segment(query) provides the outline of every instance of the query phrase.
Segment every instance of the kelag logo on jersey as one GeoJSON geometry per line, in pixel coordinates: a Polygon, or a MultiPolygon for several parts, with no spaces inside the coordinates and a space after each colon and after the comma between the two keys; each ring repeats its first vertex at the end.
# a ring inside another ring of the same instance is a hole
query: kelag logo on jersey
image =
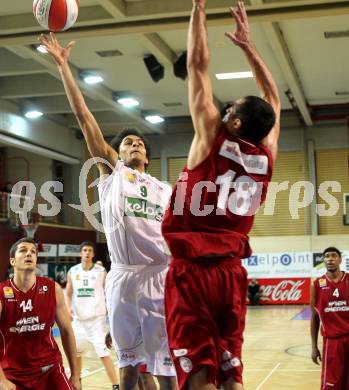
{"type": "Polygon", "coordinates": [[[162,221],[164,214],[163,208],[159,205],[154,204],[144,199],[135,198],[131,197],[125,197],[125,208],[124,215],[129,216],[143,218],[160,222],[162,221]]]}
{"type": "Polygon", "coordinates": [[[78,298],[87,297],[94,297],[94,289],[92,288],[78,288],[77,291],[77,296],[78,298]]]}

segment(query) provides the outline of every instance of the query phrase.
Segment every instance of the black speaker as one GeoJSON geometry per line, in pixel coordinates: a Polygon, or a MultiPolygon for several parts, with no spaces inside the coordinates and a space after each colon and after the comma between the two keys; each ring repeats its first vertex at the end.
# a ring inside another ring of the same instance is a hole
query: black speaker
{"type": "Polygon", "coordinates": [[[164,78],[164,66],[158,62],[158,61],[154,55],[149,55],[145,57],[144,56],[143,60],[148,71],[151,77],[154,82],[157,82],[163,78],[164,78]]]}
{"type": "Polygon", "coordinates": [[[81,140],[84,139],[84,136],[81,130],[79,129],[75,129],[75,137],[77,140],[81,140]]]}
{"type": "Polygon", "coordinates": [[[187,52],[184,52],[177,60],[174,64],[173,67],[173,69],[175,76],[184,80],[187,78],[187,52]]]}

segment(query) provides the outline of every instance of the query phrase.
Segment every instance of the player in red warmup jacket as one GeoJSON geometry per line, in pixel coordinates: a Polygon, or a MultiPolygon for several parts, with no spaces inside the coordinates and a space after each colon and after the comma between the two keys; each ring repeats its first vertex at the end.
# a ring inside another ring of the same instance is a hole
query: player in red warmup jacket
{"type": "Polygon", "coordinates": [[[340,265],[342,260],[340,251],[334,247],[329,247],[323,251],[324,262],[326,267],[326,274],[315,280],[312,286],[311,299],[311,308],[312,312],[311,323],[312,353],[312,359],[317,365],[321,359],[321,355],[318,346],[318,333],[321,324],[321,333],[323,337],[322,369],[321,382],[321,389],[326,390],[349,390],[349,274],[340,270],[340,265]]]}
{"type": "Polygon", "coordinates": [[[239,2],[237,10],[230,9],[237,25],[236,32],[225,33],[227,37],[243,51],[250,65],[262,97],[248,96],[231,104],[223,120],[214,104],[212,89],[208,71],[208,40],[206,28],[205,0],[194,0],[188,36],[188,52],[189,104],[195,132],[187,163],[174,189],[169,207],[162,225],[162,231],[172,254],[172,258],[165,285],[165,300],[167,328],[171,353],[175,363],[180,389],[214,389],[223,384],[224,389],[243,390],[241,353],[245,320],[247,284],[246,273],[241,264],[241,258],[248,257],[251,253],[247,235],[252,227],[255,213],[265,198],[268,185],[271,179],[273,162],[276,158],[279,133],[280,101],[276,85],[270,72],[256,50],[250,39],[247,15],[243,3],[239,2]]]}
{"type": "Polygon", "coordinates": [[[76,345],[62,290],[58,284],[47,278],[35,276],[37,257],[37,251],[35,242],[27,237],[15,242],[10,251],[10,262],[14,269],[14,278],[0,284],[0,390],[79,390],[80,386],[76,362],[76,345]],[[59,328],[63,346],[70,365],[71,374],[70,381],[65,375],[60,351],[52,335],[52,327],[56,321],[59,328]]]}

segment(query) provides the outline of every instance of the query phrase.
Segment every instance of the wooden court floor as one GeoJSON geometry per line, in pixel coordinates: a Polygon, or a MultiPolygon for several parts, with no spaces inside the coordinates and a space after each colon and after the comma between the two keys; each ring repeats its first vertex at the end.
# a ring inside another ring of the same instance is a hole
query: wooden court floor
{"type": "MultiPolygon", "coordinates": [[[[243,356],[244,366],[244,380],[245,390],[320,390],[320,367],[314,364],[310,359],[311,347],[311,342],[310,338],[308,308],[301,306],[281,306],[269,307],[264,306],[260,307],[253,307],[248,309],[243,356]]],[[[90,358],[84,357],[83,390],[100,390],[111,389],[108,379],[97,358],[90,358]]]]}

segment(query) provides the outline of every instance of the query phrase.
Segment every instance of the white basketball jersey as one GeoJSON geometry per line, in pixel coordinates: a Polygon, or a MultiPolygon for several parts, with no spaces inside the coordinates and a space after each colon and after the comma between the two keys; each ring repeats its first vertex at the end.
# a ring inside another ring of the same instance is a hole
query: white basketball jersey
{"type": "Polygon", "coordinates": [[[93,264],[92,268],[86,271],[82,269],[82,264],[75,265],[69,271],[73,287],[72,308],[77,317],[77,319],[82,321],[91,319],[100,316],[106,315],[106,308],[104,288],[104,280],[105,268],[97,264],[93,264]]]}
{"type": "Polygon", "coordinates": [[[102,219],[110,256],[112,264],[145,265],[157,265],[166,264],[168,260],[168,253],[166,245],[161,233],[161,224],[172,190],[170,186],[145,173],[141,173],[136,170],[125,166],[123,162],[118,161],[112,174],[98,185],[102,219]]]}

